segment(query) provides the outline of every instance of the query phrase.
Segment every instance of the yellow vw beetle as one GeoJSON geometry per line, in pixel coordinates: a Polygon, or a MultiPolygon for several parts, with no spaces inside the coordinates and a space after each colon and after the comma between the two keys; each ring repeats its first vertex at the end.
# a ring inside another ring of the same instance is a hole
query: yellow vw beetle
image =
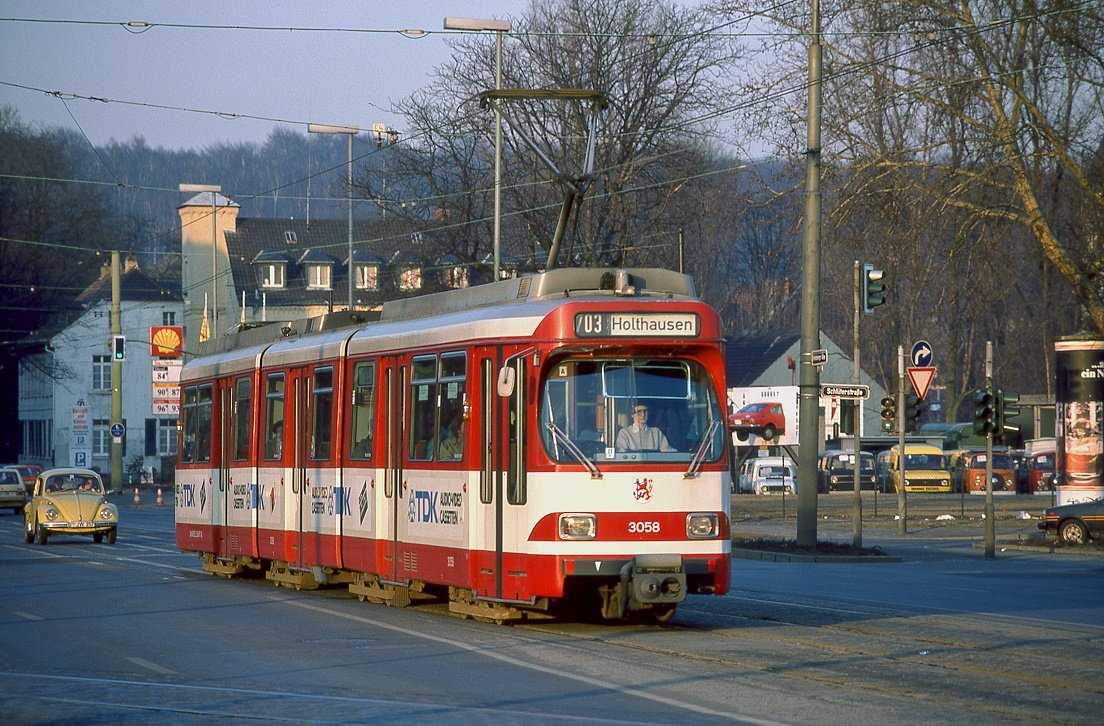
{"type": "Polygon", "coordinates": [[[108,502],[102,481],[98,473],[89,469],[71,468],[57,468],[41,472],[36,478],[31,500],[24,509],[26,543],[31,543],[37,538],[39,545],[46,545],[50,537],[57,534],[90,535],[96,543],[105,539],[109,545],[116,542],[118,519],[118,508],[108,502]]]}

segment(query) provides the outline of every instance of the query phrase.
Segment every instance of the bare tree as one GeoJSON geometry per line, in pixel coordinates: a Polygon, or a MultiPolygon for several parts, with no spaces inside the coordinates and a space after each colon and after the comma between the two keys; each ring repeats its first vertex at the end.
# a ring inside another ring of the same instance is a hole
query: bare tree
{"type": "MultiPolygon", "coordinates": [[[[670,219],[687,182],[699,173],[710,126],[694,120],[713,113],[724,101],[724,69],[738,56],[731,39],[707,32],[716,17],[666,1],[644,3],[637,0],[533,0],[525,17],[515,19],[502,51],[503,88],[586,89],[605,93],[605,106],[599,115],[594,179],[571,221],[562,256],[574,263],[669,263],[677,257],[676,233],[670,219]]],[[[390,174],[394,194],[420,199],[415,216],[442,247],[464,261],[481,262],[491,251],[494,113],[474,98],[495,85],[494,37],[474,35],[459,37],[451,63],[438,70],[433,82],[402,105],[411,126],[405,135],[411,151],[401,168],[390,174]]],[[[503,134],[503,259],[542,267],[554,232],[563,196],[550,170],[521,138],[531,137],[562,173],[576,174],[582,170],[587,134],[587,107],[578,101],[535,99],[506,101],[510,120],[503,134]]]]}
{"type": "MultiPolygon", "coordinates": [[[[1070,0],[1045,5],[1027,0],[919,0],[876,4],[821,2],[825,26],[825,157],[832,183],[827,214],[840,251],[875,256],[891,271],[897,311],[871,319],[871,329],[896,342],[917,331],[937,329],[954,397],[960,398],[980,378],[979,340],[995,339],[1004,349],[1003,361],[1018,361],[1002,374],[1037,384],[1053,349],[1053,336],[1077,328],[1079,308],[1098,331],[1104,332],[1104,257],[1101,240],[1104,193],[1092,171],[1103,136],[1104,28],[1099,3],[1070,0]]],[[[780,33],[769,45],[779,62],[770,69],[771,88],[802,89],[807,38],[795,43],[794,32],[809,29],[806,6],[762,5],[780,33]]],[[[758,118],[780,150],[797,151],[803,106],[797,98],[775,115],[757,106],[758,118]]],[[[873,352],[888,358],[890,345],[873,352]]]]}

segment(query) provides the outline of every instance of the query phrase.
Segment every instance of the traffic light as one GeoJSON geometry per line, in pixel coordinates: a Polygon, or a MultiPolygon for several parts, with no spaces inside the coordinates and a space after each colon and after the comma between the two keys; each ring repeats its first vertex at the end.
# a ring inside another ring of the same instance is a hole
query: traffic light
{"type": "Polygon", "coordinates": [[[998,390],[996,394],[996,424],[995,433],[1003,444],[1004,432],[1019,432],[1019,426],[1008,422],[1020,413],[1020,409],[1016,404],[1021,396],[1017,393],[998,390]]]}
{"type": "Polygon", "coordinates": [[[974,405],[974,418],[973,425],[975,433],[986,435],[995,434],[997,427],[997,407],[995,397],[989,390],[981,389],[975,391],[973,399],[974,405]]]}
{"type": "Polygon", "coordinates": [[[122,335],[113,335],[111,343],[111,351],[113,361],[125,361],[125,337],[122,335]]]}
{"type": "Polygon", "coordinates": [[[892,396],[887,396],[881,400],[881,414],[882,422],[881,427],[884,432],[891,433],[895,430],[897,418],[897,405],[896,398],[892,396]]]}
{"type": "Polygon", "coordinates": [[[914,394],[907,394],[905,401],[904,415],[906,431],[915,432],[918,428],[919,424],[918,420],[923,411],[923,400],[914,394]]]}
{"type": "Polygon", "coordinates": [[[883,270],[875,269],[872,263],[863,263],[863,276],[862,295],[863,309],[866,314],[872,314],[874,308],[885,303],[886,284],[882,281],[884,274],[883,270]]]}
{"type": "Polygon", "coordinates": [[[839,429],[842,434],[854,435],[856,426],[857,411],[859,403],[859,399],[851,400],[841,400],[840,419],[839,429]]]}

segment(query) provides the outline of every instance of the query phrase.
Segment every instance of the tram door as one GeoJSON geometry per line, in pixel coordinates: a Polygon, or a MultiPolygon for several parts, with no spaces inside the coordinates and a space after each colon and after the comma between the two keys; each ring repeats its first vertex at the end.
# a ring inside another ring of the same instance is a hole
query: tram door
{"type": "Polygon", "coordinates": [[[290,485],[290,497],[285,487],[285,515],[284,520],[286,561],[292,567],[303,566],[304,560],[303,543],[303,510],[307,503],[308,474],[306,470],[308,373],[302,369],[289,371],[287,389],[289,398],[284,428],[290,433],[287,442],[289,455],[285,463],[287,475],[285,486],[290,485]]]}
{"type": "Polygon", "coordinates": [[[229,531],[231,478],[230,473],[230,460],[232,448],[233,416],[233,384],[229,379],[216,382],[215,399],[215,419],[212,432],[213,444],[211,467],[211,488],[213,499],[211,512],[216,554],[221,557],[232,557],[229,531]]]}
{"type": "Polygon", "coordinates": [[[384,505],[387,511],[385,530],[379,536],[381,549],[379,553],[380,571],[383,579],[395,583],[406,583],[399,570],[399,549],[400,517],[406,515],[403,461],[403,442],[406,429],[406,370],[396,357],[388,357],[382,361],[384,386],[383,396],[384,446],[384,505]]]}
{"type": "Polygon", "coordinates": [[[296,536],[293,558],[287,561],[294,566],[320,565],[340,566],[336,545],[340,531],[340,512],[335,510],[336,470],[332,464],[334,457],[334,366],[319,366],[314,368],[293,369],[290,373],[292,432],[290,468],[292,488],[291,518],[287,520],[288,527],[296,536]],[[332,546],[325,546],[328,537],[332,546]]]}
{"type": "Polygon", "coordinates": [[[520,595],[517,584],[504,579],[504,571],[518,569],[505,563],[511,552],[516,552],[519,543],[516,522],[520,509],[517,505],[525,503],[524,426],[526,365],[524,356],[515,355],[505,358],[506,351],[500,347],[479,360],[480,390],[480,420],[479,424],[480,454],[479,498],[472,510],[477,519],[476,531],[479,541],[472,542],[476,595],[484,597],[512,599],[520,595]]]}

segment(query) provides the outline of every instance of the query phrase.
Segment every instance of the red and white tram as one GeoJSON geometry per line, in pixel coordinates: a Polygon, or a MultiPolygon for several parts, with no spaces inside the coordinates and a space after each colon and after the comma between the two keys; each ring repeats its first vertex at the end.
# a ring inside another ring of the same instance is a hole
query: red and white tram
{"type": "Polygon", "coordinates": [[[696,298],[690,278],[665,270],[556,269],[546,273],[386,304],[377,315],[340,313],[302,321],[268,324],[208,342],[183,369],[180,454],[176,476],[176,540],[180,549],[198,552],[206,570],[228,576],[253,572],[298,589],[340,582],[362,598],[402,605],[418,597],[448,597],[450,610],[495,621],[534,616],[563,606],[596,608],[609,619],[644,611],[665,619],[688,593],[724,593],[728,590],[730,540],[721,330],[716,312],[696,298]],[[619,448],[616,434],[646,407],[648,424],[664,432],[645,449],[619,448]]]}

